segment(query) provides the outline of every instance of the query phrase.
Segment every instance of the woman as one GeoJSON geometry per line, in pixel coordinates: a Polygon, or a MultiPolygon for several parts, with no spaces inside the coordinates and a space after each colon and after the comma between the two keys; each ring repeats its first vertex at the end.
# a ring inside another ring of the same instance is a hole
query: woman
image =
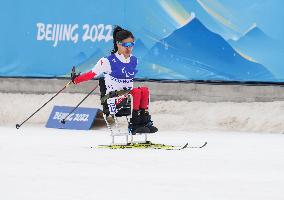
{"type": "Polygon", "coordinates": [[[141,133],[153,133],[159,130],[154,126],[150,116],[147,110],[149,101],[149,90],[147,87],[143,87],[133,88],[133,80],[137,72],[138,72],[136,68],[137,64],[137,58],[131,54],[135,43],[133,34],[129,31],[116,26],[113,32],[113,44],[114,46],[110,56],[101,58],[92,70],[81,75],[74,75],[72,78],[73,83],[77,84],[81,82],[89,80],[103,73],[105,81],[106,89],[106,94],[112,91],[127,90],[131,90],[130,93],[133,97],[133,106],[132,117],[129,124],[129,129],[132,134],[141,133]]]}

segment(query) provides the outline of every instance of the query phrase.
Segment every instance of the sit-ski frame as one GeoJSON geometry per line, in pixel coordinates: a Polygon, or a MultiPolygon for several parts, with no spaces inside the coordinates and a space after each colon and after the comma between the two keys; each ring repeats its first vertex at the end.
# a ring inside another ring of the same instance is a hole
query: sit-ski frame
{"type": "MultiPolygon", "coordinates": [[[[114,131],[110,124],[107,120],[107,118],[106,114],[103,114],[104,119],[106,123],[108,129],[112,138],[112,145],[115,144],[115,137],[118,136],[125,136],[125,140],[126,144],[137,143],[143,143],[147,142],[147,135],[150,133],[136,133],[136,135],[144,135],[144,140],[142,141],[134,141],[133,138],[133,134],[128,131],[129,132],[122,132],[120,129],[118,120],[116,116],[114,115],[120,110],[118,109],[117,108],[115,112],[111,112],[110,114],[114,120],[115,122],[115,130],[114,131]],[[130,139],[129,141],[129,137],[130,135],[130,139]]],[[[127,94],[127,96],[125,95],[120,96],[111,98],[108,98],[115,101],[124,97],[128,98],[128,96],[130,97],[131,101],[131,111],[130,118],[127,116],[125,116],[129,125],[130,121],[131,116],[132,118],[133,99],[133,98],[131,94],[127,94]]]]}

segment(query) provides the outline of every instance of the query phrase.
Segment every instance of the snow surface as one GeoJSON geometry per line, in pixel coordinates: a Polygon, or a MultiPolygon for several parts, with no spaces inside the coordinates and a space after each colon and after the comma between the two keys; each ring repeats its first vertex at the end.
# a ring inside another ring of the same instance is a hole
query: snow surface
{"type": "Polygon", "coordinates": [[[123,150],[93,149],[89,147],[101,144],[106,144],[110,142],[109,136],[103,131],[83,131],[48,129],[41,127],[23,127],[18,130],[11,127],[0,127],[0,156],[1,160],[0,171],[0,199],[11,200],[25,199],[32,200],[51,200],[56,199],[65,200],[117,199],[189,199],[202,200],[206,199],[231,200],[252,200],[283,199],[284,171],[284,138],[282,134],[244,134],[223,132],[170,132],[164,131],[152,136],[151,141],[158,143],[181,144],[188,140],[192,145],[197,145],[206,140],[209,142],[205,149],[188,149],[181,151],[149,150],[123,150]]]}
{"type": "MultiPolygon", "coordinates": [[[[53,105],[68,105],[73,106],[81,100],[84,95],[74,94],[62,94],[25,124],[19,130],[15,129],[15,124],[22,121],[50,98],[53,94],[38,95],[30,94],[0,94],[0,199],[11,200],[25,199],[30,200],[59,200],[128,199],[160,199],[229,200],[252,200],[283,199],[284,171],[284,135],[271,133],[281,133],[283,129],[283,117],[284,102],[259,103],[220,103],[159,101],[151,103],[151,110],[155,124],[160,128],[160,132],[149,137],[152,142],[178,145],[189,141],[191,145],[198,145],[207,140],[208,144],[204,149],[187,149],[180,151],[150,150],[135,150],[131,149],[123,150],[95,149],[90,147],[102,144],[108,144],[111,140],[104,126],[96,126],[93,130],[87,131],[49,129],[44,127],[53,105]]],[[[98,96],[92,95],[82,106],[99,107],[98,96]]]]}

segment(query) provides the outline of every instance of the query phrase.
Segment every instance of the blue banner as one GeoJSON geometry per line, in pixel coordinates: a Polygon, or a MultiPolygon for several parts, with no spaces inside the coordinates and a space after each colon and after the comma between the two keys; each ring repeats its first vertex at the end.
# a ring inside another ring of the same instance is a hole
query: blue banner
{"type": "Polygon", "coordinates": [[[94,108],[88,108],[80,107],[78,108],[72,113],[68,116],[68,115],[73,109],[73,107],[63,106],[54,106],[54,107],[50,115],[46,125],[47,128],[71,129],[82,130],[87,130],[91,128],[96,118],[97,113],[101,110],[100,109],[94,108]],[[65,123],[61,123],[61,121],[66,118],[65,123]]]}
{"type": "Polygon", "coordinates": [[[112,35],[113,25],[119,25],[133,32],[136,42],[133,53],[139,60],[137,78],[150,79],[191,80],[251,81],[260,81],[284,82],[284,74],[283,62],[284,50],[284,27],[283,23],[284,15],[281,9],[284,5],[283,1],[272,0],[266,1],[253,0],[244,2],[229,0],[147,0],[140,1],[126,0],[117,1],[113,0],[104,0],[58,1],[54,0],[44,1],[31,0],[27,1],[15,0],[1,0],[0,15],[1,26],[0,37],[0,76],[7,77],[64,77],[69,76],[72,66],[76,65],[81,72],[90,70],[101,57],[109,55],[113,44],[112,35]]]}

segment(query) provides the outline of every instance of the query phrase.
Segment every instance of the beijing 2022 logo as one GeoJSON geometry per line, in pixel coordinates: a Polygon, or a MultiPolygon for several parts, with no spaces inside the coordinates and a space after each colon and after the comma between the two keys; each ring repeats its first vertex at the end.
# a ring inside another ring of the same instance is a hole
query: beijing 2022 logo
{"type": "Polygon", "coordinates": [[[78,42],[80,38],[83,42],[89,41],[94,42],[102,42],[100,41],[108,42],[108,41],[113,39],[112,34],[112,25],[107,25],[103,24],[93,25],[85,24],[81,26],[81,27],[77,24],[45,24],[41,22],[40,22],[36,24],[37,30],[37,38],[35,38],[39,41],[49,41],[53,42],[53,47],[57,47],[59,43],[59,42],[66,41],[73,42],[74,44],[78,42]],[[82,36],[78,35],[78,34],[83,31],[83,32],[82,36]],[[79,28],[81,28],[82,31],[79,31],[79,28]]]}

